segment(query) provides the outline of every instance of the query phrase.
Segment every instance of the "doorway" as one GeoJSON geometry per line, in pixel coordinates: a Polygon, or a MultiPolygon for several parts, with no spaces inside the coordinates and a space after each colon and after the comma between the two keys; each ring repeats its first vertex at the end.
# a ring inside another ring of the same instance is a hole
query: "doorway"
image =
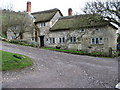
{"type": "Polygon", "coordinates": [[[40,47],[43,47],[44,45],[44,36],[40,36],[40,47]]]}

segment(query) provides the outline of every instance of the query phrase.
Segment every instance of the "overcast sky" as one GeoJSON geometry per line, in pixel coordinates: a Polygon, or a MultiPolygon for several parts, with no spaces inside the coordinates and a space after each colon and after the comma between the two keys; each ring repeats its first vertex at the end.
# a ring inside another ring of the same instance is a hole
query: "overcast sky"
{"type": "Polygon", "coordinates": [[[64,16],[68,15],[67,14],[68,8],[72,8],[73,12],[73,14],[77,13],[81,14],[82,12],[81,8],[83,8],[86,2],[94,1],[92,0],[0,0],[0,7],[5,8],[7,7],[5,6],[11,5],[13,6],[13,10],[16,11],[26,11],[26,5],[27,1],[31,1],[31,11],[34,12],[47,10],[51,9],[56,8],[60,9],[64,16]]]}

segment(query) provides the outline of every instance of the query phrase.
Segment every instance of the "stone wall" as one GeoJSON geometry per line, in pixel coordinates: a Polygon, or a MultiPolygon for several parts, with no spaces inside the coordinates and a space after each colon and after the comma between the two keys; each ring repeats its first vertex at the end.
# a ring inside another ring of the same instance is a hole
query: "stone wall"
{"type": "Polygon", "coordinates": [[[27,40],[32,41],[32,33],[30,32],[25,32],[23,35],[23,40],[27,40]]]}
{"type": "Polygon", "coordinates": [[[116,30],[109,26],[104,26],[106,27],[94,28],[90,28],[75,30],[64,30],[56,31],[52,31],[49,33],[49,37],[55,38],[55,44],[51,44],[49,39],[46,41],[44,41],[48,44],[45,46],[50,47],[54,47],[59,46],[64,49],[82,50],[92,52],[92,51],[107,52],[108,54],[110,46],[113,50],[116,50],[117,39],[116,30]],[[92,38],[102,38],[102,43],[100,44],[92,44],[91,41],[92,38]],[[72,43],[70,41],[70,37],[72,36],[76,37],[76,42],[72,43]],[[59,43],[59,38],[61,37],[65,37],[65,42],[63,43],[59,43]]]}
{"type": "Polygon", "coordinates": [[[10,31],[10,29],[8,32],[7,30],[7,39],[11,40],[15,39],[15,34],[14,36],[13,32],[10,31]]]}
{"type": "Polygon", "coordinates": [[[49,36],[49,31],[50,27],[52,27],[61,16],[61,14],[59,12],[59,10],[50,21],[44,23],[46,23],[46,26],[42,27],[40,27],[40,23],[37,24],[37,26],[39,29],[38,36],[39,34],[38,39],[39,44],[40,44],[40,40],[39,36],[44,36],[44,43],[46,47],[48,45],[48,41],[47,43],[49,36]]]}

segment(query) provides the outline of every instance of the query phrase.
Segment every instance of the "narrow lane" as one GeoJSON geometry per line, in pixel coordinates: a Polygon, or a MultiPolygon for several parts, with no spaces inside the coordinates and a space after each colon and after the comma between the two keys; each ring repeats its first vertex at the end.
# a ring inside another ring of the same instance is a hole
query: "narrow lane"
{"type": "Polygon", "coordinates": [[[5,43],[3,41],[2,46],[2,50],[12,52],[22,54],[31,57],[33,60],[34,64],[32,67],[28,67],[24,69],[20,70],[12,71],[4,71],[3,74],[3,87],[8,88],[28,88],[26,87],[33,88],[114,88],[117,83],[118,79],[118,63],[117,59],[107,58],[101,58],[88,56],[76,55],[58,52],[54,51],[46,50],[35,48],[17,45],[5,43]]]}

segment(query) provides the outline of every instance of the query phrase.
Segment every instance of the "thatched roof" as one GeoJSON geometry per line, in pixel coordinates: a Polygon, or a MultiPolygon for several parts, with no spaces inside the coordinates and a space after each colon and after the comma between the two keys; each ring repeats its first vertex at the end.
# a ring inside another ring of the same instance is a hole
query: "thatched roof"
{"type": "Polygon", "coordinates": [[[81,15],[71,16],[61,17],[52,28],[50,28],[51,31],[60,30],[65,30],[76,29],[85,28],[100,27],[111,24],[107,21],[103,19],[104,18],[98,15],[87,14],[83,14],[81,15]]]}
{"type": "Polygon", "coordinates": [[[62,17],[62,14],[59,9],[55,8],[56,9],[52,9],[38,12],[32,13],[31,13],[34,17],[36,19],[35,23],[36,21],[36,23],[46,21],[50,21],[55,14],[59,11],[62,17]]]}

